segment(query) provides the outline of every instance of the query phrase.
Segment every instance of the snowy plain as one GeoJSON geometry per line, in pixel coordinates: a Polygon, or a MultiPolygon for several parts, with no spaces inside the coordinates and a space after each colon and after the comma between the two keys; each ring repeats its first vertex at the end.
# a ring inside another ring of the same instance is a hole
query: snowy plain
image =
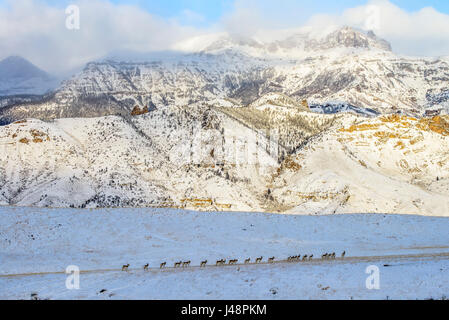
{"type": "Polygon", "coordinates": [[[0,207],[0,299],[29,299],[34,292],[40,299],[431,299],[441,299],[449,296],[449,219],[445,217],[430,217],[406,215],[359,214],[314,216],[234,212],[200,212],[169,209],[56,209],[9,207],[0,207]],[[80,266],[80,290],[68,290],[65,284],[67,277],[65,270],[68,265],[80,266]],[[367,278],[366,267],[376,265],[380,272],[380,290],[367,290],[365,283],[367,278]],[[289,255],[314,255],[313,261],[291,263],[283,262],[289,255]],[[221,259],[239,259],[238,265],[215,267],[215,261],[221,259]],[[191,260],[190,268],[172,269],[173,262],[191,260]],[[264,256],[262,264],[241,265],[246,258],[254,258],[264,256]],[[337,260],[321,260],[321,254],[336,252],[337,260]],[[207,268],[198,268],[202,260],[208,260],[207,268]],[[120,270],[123,264],[130,264],[128,273],[120,270]],[[267,264],[267,258],[273,256],[277,263],[267,264]],[[167,262],[167,269],[158,269],[161,262],[167,262]],[[151,270],[144,271],[143,266],[148,263],[151,270]],[[346,257],[342,260],[339,255],[346,250],[346,257]]]}

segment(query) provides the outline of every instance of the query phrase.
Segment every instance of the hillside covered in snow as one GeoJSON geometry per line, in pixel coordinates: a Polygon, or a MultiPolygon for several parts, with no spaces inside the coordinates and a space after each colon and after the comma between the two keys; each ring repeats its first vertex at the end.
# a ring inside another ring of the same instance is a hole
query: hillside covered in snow
{"type": "Polygon", "coordinates": [[[371,118],[347,113],[328,115],[306,111],[301,107],[264,106],[260,107],[170,107],[135,116],[112,116],[96,118],[59,119],[49,122],[34,119],[22,120],[0,128],[0,202],[4,205],[64,207],[118,207],[161,206],[226,211],[232,210],[263,211],[309,214],[365,212],[394,213],[411,213],[443,216],[448,214],[449,204],[449,120],[447,116],[420,119],[396,115],[388,115],[371,118]]]}
{"type": "Polygon", "coordinates": [[[353,213],[357,212],[402,213],[447,216],[449,211],[449,119],[447,114],[449,67],[447,60],[405,57],[394,54],[389,44],[375,35],[345,27],[318,38],[307,32],[270,42],[221,36],[196,47],[198,51],[187,53],[182,46],[177,51],[127,56],[117,54],[87,64],[81,73],[66,81],[55,91],[44,96],[4,97],[0,116],[0,205],[89,208],[98,207],[167,207],[222,211],[264,211],[303,214],[353,213]]]}

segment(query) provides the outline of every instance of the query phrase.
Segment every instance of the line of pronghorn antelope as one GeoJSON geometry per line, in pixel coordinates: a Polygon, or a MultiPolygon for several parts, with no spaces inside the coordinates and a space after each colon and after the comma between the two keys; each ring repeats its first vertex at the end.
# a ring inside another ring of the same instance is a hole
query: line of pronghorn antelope
{"type": "MultiPolygon", "coordinates": [[[[313,261],[313,254],[308,255],[303,255],[289,256],[286,261],[288,262],[313,261]]],[[[221,259],[216,261],[215,266],[234,265],[238,264],[238,259],[231,259],[227,261],[226,259],[221,259]]],[[[178,261],[174,263],[173,268],[183,268],[190,267],[191,261],[178,261]]],[[[334,251],[333,253],[326,253],[321,255],[321,260],[331,260],[336,259],[336,255],[334,251]]],[[[251,262],[251,258],[244,259],[244,264],[260,264],[263,260],[263,256],[261,256],[256,258],[254,263],[251,262]]],[[[267,263],[275,263],[275,256],[267,258],[267,263]]],[[[205,260],[200,262],[200,268],[206,267],[208,260],[205,260]]],[[[130,264],[122,265],[122,271],[128,271],[130,264]]],[[[167,263],[163,261],[160,265],[160,269],[163,269],[167,267],[167,263]]],[[[142,268],[146,271],[150,268],[148,263],[142,268]]],[[[342,259],[346,256],[346,251],[342,251],[341,257],[342,259]]],[[[282,260],[278,261],[281,262],[282,260]]]]}

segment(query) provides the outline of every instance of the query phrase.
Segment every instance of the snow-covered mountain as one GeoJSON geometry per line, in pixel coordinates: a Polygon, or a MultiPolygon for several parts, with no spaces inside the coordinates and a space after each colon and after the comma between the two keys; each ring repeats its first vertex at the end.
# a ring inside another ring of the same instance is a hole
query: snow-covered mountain
{"type": "Polygon", "coordinates": [[[57,80],[22,57],[16,56],[10,56],[1,61],[0,62],[0,96],[31,95],[43,94],[52,89],[56,88],[58,84],[57,80]]]}
{"type": "Polygon", "coordinates": [[[208,210],[237,210],[282,212],[311,214],[359,212],[408,213],[431,215],[446,215],[449,210],[449,120],[448,116],[419,119],[396,115],[371,118],[345,113],[328,115],[304,111],[301,107],[293,108],[265,104],[265,108],[253,107],[189,107],[172,106],[135,117],[113,116],[94,118],[61,119],[50,122],[29,119],[0,127],[0,203],[20,206],[82,207],[162,206],[208,210]]]}
{"type": "MultiPolygon", "coordinates": [[[[331,29],[329,33],[325,34],[317,34],[309,29],[302,29],[280,40],[265,41],[226,34],[220,34],[216,40],[212,37],[208,37],[208,42],[203,43],[204,48],[201,50],[209,53],[216,53],[225,50],[234,50],[247,53],[252,56],[265,57],[279,57],[296,59],[301,56],[305,57],[318,51],[323,52],[331,50],[339,52],[345,52],[356,50],[387,51],[391,51],[391,45],[386,41],[377,37],[372,31],[366,32],[348,27],[343,27],[336,30],[331,29]]],[[[180,48],[186,50],[187,49],[181,43],[180,48]]],[[[194,44],[198,45],[198,41],[194,44]]]]}
{"type": "Polygon", "coordinates": [[[404,57],[392,53],[389,43],[372,34],[345,27],[320,37],[314,36],[308,31],[289,36],[283,40],[263,42],[259,40],[236,38],[229,35],[221,35],[217,38],[212,38],[194,53],[170,52],[146,55],[142,54],[112,55],[105,59],[89,63],[80,74],[64,82],[52,97],[7,107],[0,111],[0,121],[7,122],[29,117],[47,119],[66,117],[87,117],[129,113],[135,105],[162,108],[172,105],[185,106],[195,104],[214,104],[231,99],[235,105],[245,106],[270,93],[281,93],[300,103],[305,100],[311,105],[327,105],[336,101],[359,108],[372,109],[374,113],[391,113],[402,112],[421,116],[427,108],[448,110],[447,82],[449,78],[449,62],[444,59],[404,57]]]}
{"type": "Polygon", "coordinates": [[[449,212],[449,116],[421,117],[426,109],[434,116],[448,105],[449,62],[444,59],[409,58],[395,55],[388,44],[371,33],[342,28],[320,37],[305,33],[290,36],[283,41],[263,42],[259,40],[237,39],[225,35],[211,40],[195,53],[167,52],[149,55],[139,54],[129,58],[117,54],[88,64],[80,74],[64,82],[58,90],[36,100],[8,105],[0,110],[0,121],[9,125],[0,126],[0,204],[31,206],[71,207],[162,206],[214,210],[272,211],[294,213],[317,213],[370,212],[445,215],[449,212]],[[137,104],[145,112],[131,112],[137,104]]]}

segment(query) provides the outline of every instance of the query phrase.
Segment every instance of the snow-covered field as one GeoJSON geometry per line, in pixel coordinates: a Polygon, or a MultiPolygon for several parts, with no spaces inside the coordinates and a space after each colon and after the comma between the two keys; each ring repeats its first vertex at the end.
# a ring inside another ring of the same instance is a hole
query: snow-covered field
{"type": "Polygon", "coordinates": [[[306,299],[314,298],[323,299],[441,299],[449,296],[449,219],[444,217],[430,217],[403,215],[359,214],[320,216],[282,215],[259,213],[198,212],[169,209],[101,209],[95,210],[0,207],[0,299],[30,299],[33,292],[41,299],[306,299]],[[80,266],[80,290],[67,290],[66,285],[67,276],[64,272],[68,265],[80,266]],[[372,264],[379,268],[380,290],[366,288],[366,268],[372,264]],[[290,255],[315,255],[312,261],[291,263],[281,262],[290,255]],[[239,259],[238,265],[217,267],[214,262],[220,259],[239,259]],[[239,265],[247,258],[253,259],[263,255],[263,264],[239,265]],[[172,269],[173,262],[191,260],[190,268],[172,269]],[[337,260],[320,260],[321,254],[336,251],[337,260]],[[202,260],[209,260],[206,268],[198,268],[202,260]],[[128,273],[120,270],[123,264],[130,264],[128,273]],[[165,270],[158,269],[161,262],[168,262],[165,270]],[[266,264],[267,258],[273,256],[276,263],[266,264]],[[148,263],[151,270],[145,272],[142,267],[148,263]],[[347,251],[344,259],[339,258],[342,251],[347,251]]]}

